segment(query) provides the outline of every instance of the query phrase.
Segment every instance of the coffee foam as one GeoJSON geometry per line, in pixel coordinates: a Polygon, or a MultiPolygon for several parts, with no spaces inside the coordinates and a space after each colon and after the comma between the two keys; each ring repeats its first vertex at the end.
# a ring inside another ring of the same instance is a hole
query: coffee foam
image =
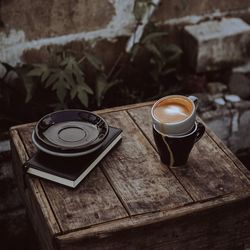
{"type": "Polygon", "coordinates": [[[155,107],[154,112],[154,116],[162,123],[174,123],[179,122],[184,120],[192,114],[193,107],[191,103],[188,100],[180,98],[174,97],[176,98],[172,98],[166,99],[162,101],[155,107]]]}

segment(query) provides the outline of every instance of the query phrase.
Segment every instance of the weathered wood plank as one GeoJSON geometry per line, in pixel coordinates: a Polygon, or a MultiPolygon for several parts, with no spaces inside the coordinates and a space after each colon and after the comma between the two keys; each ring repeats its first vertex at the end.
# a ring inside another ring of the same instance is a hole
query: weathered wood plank
{"type": "Polygon", "coordinates": [[[10,133],[10,141],[12,157],[12,166],[13,170],[17,183],[19,190],[20,192],[21,190],[21,195],[25,196],[24,195],[22,191],[24,191],[26,183],[24,183],[24,178],[23,173],[22,164],[28,160],[28,156],[25,150],[25,148],[16,130],[11,130],[10,133]]]}
{"type": "Polygon", "coordinates": [[[96,113],[101,115],[102,114],[106,114],[111,112],[124,111],[136,108],[152,105],[154,102],[155,101],[150,101],[148,102],[139,103],[135,104],[132,104],[120,106],[104,109],[95,111],[96,113]]]}
{"type": "MultiPolygon", "coordinates": [[[[226,154],[224,154],[220,147],[205,133],[201,140],[195,144],[190,156],[186,167],[176,167],[171,169],[192,197],[197,201],[209,199],[232,192],[249,187],[249,181],[244,174],[240,171],[226,154]]],[[[134,120],[142,130],[145,135],[146,135],[153,145],[155,145],[152,135],[152,126],[150,122],[151,117],[150,113],[151,107],[144,107],[128,111],[134,120]]]]}
{"type": "Polygon", "coordinates": [[[109,158],[103,164],[102,168],[116,192],[131,215],[173,208],[192,202],[192,200],[171,172],[163,165],[160,162],[156,152],[133,122],[129,116],[125,111],[107,113],[102,115],[110,125],[119,127],[123,129],[123,140],[118,150],[112,152],[109,158]]]}
{"type": "Polygon", "coordinates": [[[57,237],[57,242],[61,249],[124,249],[197,249],[197,245],[201,249],[219,249],[223,250],[228,249],[244,249],[243,246],[249,242],[250,238],[249,232],[250,228],[250,191],[246,189],[244,193],[226,195],[223,197],[201,203],[197,203],[172,210],[146,214],[135,216],[110,223],[106,223],[98,226],[98,228],[94,227],[63,235],[57,237]]]}
{"type": "MultiPolygon", "coordinates": [[[[88,175],[86,179],[81,183],[77,189],[72,189],[44,180],[40,180],[42,184],[51,205],[54,213],[60,226],[64,232],[86,227],[107,221],[114,220],[128,216],[127,212],[123,207],[106,178],[98,166],[94,171],[88,175]]],[[[25,128],[19,128],[21,135],[29,154],[31,155],[37,150],[31,140],[31,135],[33,127],[30,126],[25,128]]],[[[105,162],[106,158],[102,161],[105,162]]],[[[105,157],[109,158],[110,156],[105,157]]]]}
{"type": "MultiPolygon", "coordinates": [[[[30,178],[26,179],[29,183],[22,183],[21,185],[21,189],[25,189],[23,190],[26,191],[26,185],[30,185],[31,191],[32,191],[37,194],[36,198],[38,202],[42,212],[47,220],[49,227],[49,228],[52,233],[52,234],[56,234],[60,233],[60,229],[52,211],[50,207],[49,203],[41,185],[38,178],[30,178]]],[[[15,146],[15,150],[16,148],[18,153],[18,157],[20,160],[20,165],[16,164],[16,161],[13,161],[14,172],[18,175],[17,179],[21,181],[23,181],[25,177],[23,174],[22,169],[22,165],[28,158],[29,157],[22,143],[26,143],[22,141],[18,133],[18,132],[14,130],[15,131],[11,131],[12,135],[12,141],[15,146]]],[[[14,159],[18,159],[15,156],[14,159]]]]}
{"type": "Polygon", "coordinates": [[[147,106],[146,106],[128,110],[128,113],[137,125],[141,127],[140,128],[143,133],[149,141],[155,148],[155,145],[152,130],[152,126],[151,109],[151,105],[147,106]]]}
{"type": "Polygon", "coordinates": [[[92,227],[65,234],[65,236],[60,236],[57,238],[73,238],[73,237],[77,239],[82,238],[89,238],[104,234],[104,233],[111,234],[114,232],[121,231],[126,229],[130,230],[136,227],[144,227],[155,223],[159,223],[164,221],[177,220],[183,219],[187,216],[194,215],[198,213],[201,213],[215,209],[218,207],[229,206],[245,200],[248,200],[250,196],[250,190],[248,189],[243,191],[233,193],[219,197],[215,199],[208,200],[200,202],[192,203],[188,204],[184,206],[173,209],[154,212],[146,213],[124,218],[119,220],[109,222],[97,225],[95,225],[92,227]]]}
{"type": "Polygon", "coordinates": [[[28,159],[28,155],[22,142],[17,131],[12,129],[10,132],[11,136],[12,162],[13,170],[15,174],[17,182],[18,187],[23,199],[26,206],[27,211],[35,231],[37,232],[39,240],[43,243],[45,249],[53,249],[54,240],[54,236],[61,233],[61,231],[52,211],[49,204],[46,196],[40,183],[38,179],[32,178],[27,178],[23,173],[22,164],[28,159]]]}

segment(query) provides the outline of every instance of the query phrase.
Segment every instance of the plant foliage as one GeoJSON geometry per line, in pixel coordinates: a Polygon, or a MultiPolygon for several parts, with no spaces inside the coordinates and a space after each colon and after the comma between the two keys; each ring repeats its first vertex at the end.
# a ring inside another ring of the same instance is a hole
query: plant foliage
{"type": "MultiPolygon", "coordinates": [[[[88,107],[88,96],[93,95],[93,91],[87,83],[86,84],[84,73],[80,67],[80,61],[77,61],[76,58],[71,55],[67,55],[64,53],[57,57],[56,63],[54,65],[42,64],[37,64],[33,65],[33,69],[27,74],[27,76],[39,78],[40,82],[44,88],[48,88],[55,92],[58,101],[61,105],[67,103],[67,99],[74,100],[76,97],[80,102],[80,103],[86,107],[88,107]]],[[[32,96],[29,94],[26,100],[28,102],[32,96]]]]}
{"type": "Polygon", "coordinates": [[[57,109],[62,108],[75,107],[77,103],[88,109],[90,102],[96,103],[97,108],[101,106],[104,97],[108,90],[119,82],[117,79],[114,81],[109,81],[105,73],[105,67],[101,60],[92,53],[84,50],[82,58],[78,59],[74,55],[74,53],[58,52],[53,56],[47,64],[34,64],[29,72],[25,75],[25,82],[27,93],[26,102],[30,102],[34,96],[34,92],[36,91],[36,82],[43,88],[54,92],[56,101],[52,106],[57,109]]]}
{"type": "MultiPolygon", "coordinates": [[[[149,22],[144,31],[141,40],[133,46],[131,52],[127,54],[121,53],[110,68],[108,72],[100,58],[95,55],[92,51],[83,49],[81,53],[64,49],[60,51],[49,51],[49,57],[46,63],[41,63],[29,65],[25,65],[18,71],[22,77],[25,92],[23,97],[18,96],[16,92],[17,86],[13,84],[9,70],[13,73],[11,68],[7,68],[0,65],[0,104],[4,112],[0,112],[0,116],[6,115],[9,110],[16,110],[16,113],[21,115],[20,108],[35,116],[31,119],[38,119],[41,115],[58,109],[71,108],[81,108],[94,109],[150,100],[157,98],[175,91],[180,78],[179,68],[182,51],[177,45],[168,42],[168,33],[156,27],[153,23],[149,22]],[[13,109],[13,105],[18,105],[18,108],[13,109]]],[[[136,0],[134,6],[134,15],[139,25],[146,13],[148,8],[153,4],[151,0],[136,0]]],[[[182,0],[181,3],[184,9],[186,7],[188,0],[182,0]]]]}

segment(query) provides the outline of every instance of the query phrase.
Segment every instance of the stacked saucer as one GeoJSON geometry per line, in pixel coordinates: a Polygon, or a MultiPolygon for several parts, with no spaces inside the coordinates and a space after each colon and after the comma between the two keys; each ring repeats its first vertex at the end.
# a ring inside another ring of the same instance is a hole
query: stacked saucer
{"type": "Polygon", "coordinates": [[[32,134],[32,139],[37,148],[44,153],[51,155],[63,157],[74,157],[86,155],[95,151],[102,146],[104,139],[108,136],[109,128],[107,122],[99,116],[89,111],[73,109],[74,110],[63,110],[48,114],[39,120],[32,134]]]}

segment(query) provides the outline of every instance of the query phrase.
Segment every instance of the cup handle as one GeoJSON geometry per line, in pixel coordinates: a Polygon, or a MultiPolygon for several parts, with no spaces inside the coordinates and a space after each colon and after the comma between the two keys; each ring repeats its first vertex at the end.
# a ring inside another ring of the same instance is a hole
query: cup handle
{"type": "Polygon", "coordinates": [[[205,127],[202,123],[198,123],[197,126],[197,132],[195,142],[199,141],[203,135],[205,131],[205,127]]]}
{"type": "Polygon", "coordinates": [[[197,110],[198,104],[198,98],[194,96],[193,97],[192,95],[187,97],[191,100],[192,100],[197,110]]]}

